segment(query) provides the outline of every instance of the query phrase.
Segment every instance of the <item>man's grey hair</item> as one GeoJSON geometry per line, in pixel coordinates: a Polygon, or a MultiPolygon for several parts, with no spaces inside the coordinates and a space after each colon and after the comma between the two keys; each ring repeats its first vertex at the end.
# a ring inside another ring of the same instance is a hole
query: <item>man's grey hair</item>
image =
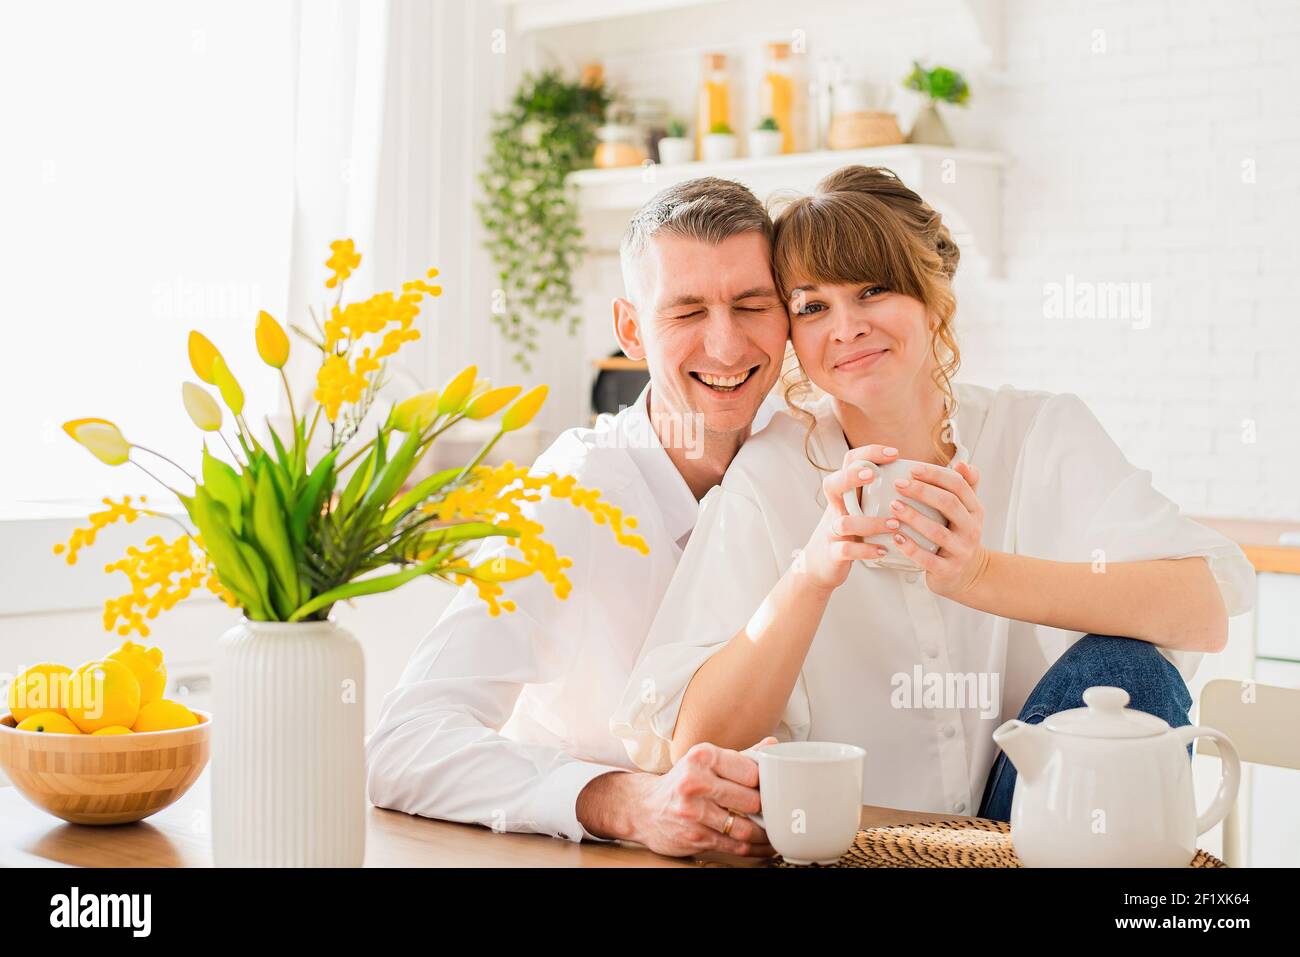
{"type": "Polygon", "coordinates": [[[633,215],[620,245],[620,260],[627,294],[635,301],[638,295],[639,261],[653,237],[660,234],[677,235],[716,245],[733,236],[750,231],[760,232],[771,243],[773,231],[771,219],[763,205],[747,187],[733,181],[712,177],[703,177],[680,182],[659,192],[633,215]]]}

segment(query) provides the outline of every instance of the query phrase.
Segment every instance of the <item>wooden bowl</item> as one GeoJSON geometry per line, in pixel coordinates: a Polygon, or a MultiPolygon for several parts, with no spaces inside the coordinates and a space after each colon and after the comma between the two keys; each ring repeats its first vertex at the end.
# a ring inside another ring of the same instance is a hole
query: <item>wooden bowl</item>
{"type": "Polygon", "coordinates": [[[192,708],[200,724],[182,729],[105,736],[38,733],[17,730],[11,713],[0,716],[0,766],[20,793],[33,804],[66,821],[81,824],[104,825],[138,821],[156,813],[181,797],[197,779],[209,759],[211,714],[192,708]]]}

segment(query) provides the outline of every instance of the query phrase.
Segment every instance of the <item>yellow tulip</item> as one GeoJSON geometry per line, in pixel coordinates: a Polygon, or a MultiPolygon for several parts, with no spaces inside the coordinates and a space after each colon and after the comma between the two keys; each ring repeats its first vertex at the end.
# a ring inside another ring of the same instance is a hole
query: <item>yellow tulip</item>
{"type": "Polygon", "coordinates": [[[200,380],[208,384],[216,384],[212,371],[212,367],[214,359],[220,358],[220,353],[212,343],[200,332],[191,329],[188,339],[188,352],[192,368],[200,380]]]}
{"type": "Polygon", "coordinates": [[[515,398],[521,390],[521,386],[516,385],[488,390],[471,401],[466,411],[466,416],[471,419],[483,419],[495,414],[515,398]]]}
{"type": "Polygon", "coordinates": [[[66,421],[62,427],[65,432],[75,440],[76,438],[76,430],[83,425],[92,423],[115,427],[113,423],[107,420],[96,418],[83,418],[66,421]]]}
{"type": "Polygon", "coordinates": [[[518,399],[504,414],[501,421],[501,431],[507,432],[519,429],[528,424],[535,416],[540,409],[546,398],[549,388],[545,385],[539,385],[518,399]]]}
{"type": "Polygon", "coordinates": [[[524,562],[515,559],[499,557],[482,563],[472,569],[473,577],[479,580],[495,582],[507,582],[526,577],[535,571],[534,567],[524,562]]]}
{"type": "Polygon", "coordinates": [[[218,404],[207,391],[193,382],[183,382],[182,391],[183,403],[190,418],[198,428],[204,431],[218,431],[222,424],[222,413],[218,404]]]}
{"type": "Polygon", "coordinates": [[[395,428],[404,432],[408,432],[425,429],[437,415],[437,408],[439,396],[437,390],[428,390],[407,398],[395,406],[392,413],[392,421],[395,428]]]}
{"type": "Polygon", "coordinates": [[[65,427],[75,440],[107,465],[119,465],[128,461],[130,445],[116,426],[103,420],[78,420],[81,424],[74,422],[65,423],[65,427]]]}
{"type": "Polygon", "coordinates": [[[450,414],[460,411],[471,392],[475,383],[477,374],[476,366],[469,365],[456,375],[444,388],[438,402],[438,414],[450,414]]]}
{"type": "Polygon", "coordinates": [[[280,324],[267,312],[259,311],[255,334],[257,348],[259,355],[266,364],[274,368],[282,368],[288,360],[290,346],[289,339],[280,324]]]}
{"type": "Polygon", "coordinates": [[[219,389],[223,399],[236,417],[241,414],[244,402],[244,395],[237,381],[226,365],[223,358],[218,354],[213,357],[211,368],[214,383],[219,389]]]}

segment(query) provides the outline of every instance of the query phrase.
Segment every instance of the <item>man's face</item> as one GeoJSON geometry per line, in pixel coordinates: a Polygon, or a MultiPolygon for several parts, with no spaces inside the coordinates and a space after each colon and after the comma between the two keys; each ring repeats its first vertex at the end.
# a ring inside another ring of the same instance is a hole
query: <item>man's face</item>
{"type": "Polygon", "coordinates": [[[635,308],[639,338],[649,366],[655,411],[688,415],[702,412],[706,431],[724,433],[748,430],[761,403],[780,374],[789,327],[788,315],[776,291],[770,264],[770,245],[760,232],[746,232],[715,245],[682,236],[662,235],[652,238],[641,260],[635,308]]]}

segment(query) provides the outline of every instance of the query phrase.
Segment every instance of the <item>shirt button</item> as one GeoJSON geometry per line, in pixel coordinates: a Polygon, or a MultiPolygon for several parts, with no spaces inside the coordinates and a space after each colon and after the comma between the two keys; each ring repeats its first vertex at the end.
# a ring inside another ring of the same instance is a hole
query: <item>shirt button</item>
{"type": "Polygon", "coordinates": [[[954,806],[954,811],[958,813],[963,813],[966,809],[966,805],[964,801],[959,801],[954,806]]]}
{"type": "Polygon", "coordinates": [[[906,582],[910,584],[917,583],[919,576],[916,572],[907,572],[904,577],[906,582]]]}
{"type": "Polygon", "coordinates": [[[924,649],[924,653],[926,657],[932,659],[937,657],[937,649],[933,646],[929,646],[924,649]]]}
{"type": "Polygon", "coordinates": [[[954,726],[950,724],[943,726],[942,731],[945,737],[952,738],[956,732],[954,726]]]}

